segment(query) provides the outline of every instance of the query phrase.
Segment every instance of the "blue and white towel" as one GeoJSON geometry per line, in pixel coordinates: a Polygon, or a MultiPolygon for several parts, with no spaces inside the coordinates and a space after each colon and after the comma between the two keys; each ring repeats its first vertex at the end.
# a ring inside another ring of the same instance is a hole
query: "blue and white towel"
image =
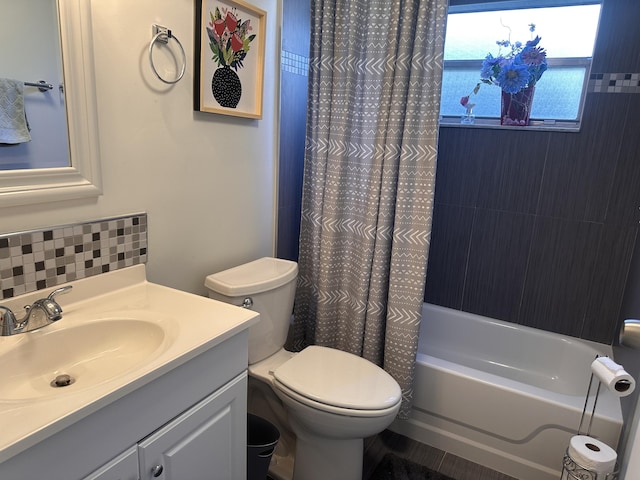
{"type": "Polygon", "coordinates": [[[24,83],[19,81],[0,78],[0,144],[16,144],[31,141],[24,106],[24,83]]]}

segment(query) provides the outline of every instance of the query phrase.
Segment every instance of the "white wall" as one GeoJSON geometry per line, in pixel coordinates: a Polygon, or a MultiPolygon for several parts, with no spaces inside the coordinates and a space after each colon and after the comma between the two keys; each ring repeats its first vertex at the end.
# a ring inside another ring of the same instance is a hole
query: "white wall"
{"type": "Polygon", "coordinates": [[[195,2],[191,0],[92,0],[92,9],[97,85],[97,98],[104,194],[95,201],[78,200],[41,205],[0,209],[0,234],[139,212],[148,212],[149,232],[148,272],[149,280],[195,293],[205,293],[203,282],[206,274],[261,256],[274,254],[275,174],[277,154],[277,79],[279,51],[278,35],[279,27],[278,0],[250,0],[253,4],[267,11],[263,119],[254,120],[194,112],[192,96],[194,61],[193,50],[195,2]],[[153,22],[169,27],[182,43],[187,55],[187,72],[180,83],[170,87],[159,81],[151,71],[147,54],[153,22]]]}

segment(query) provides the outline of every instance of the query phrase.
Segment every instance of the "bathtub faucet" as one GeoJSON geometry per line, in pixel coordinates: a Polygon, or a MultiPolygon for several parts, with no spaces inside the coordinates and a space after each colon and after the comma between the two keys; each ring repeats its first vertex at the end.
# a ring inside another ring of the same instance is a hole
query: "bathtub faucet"
{"type": "Polygon", "coordinates": [[[8,307],[0,306],[0,336],[10,336],[15,334],[22,333],[48,325],[61,319],[62,317],[62,309],[55,299],[57,295],[69,292],[73,286],[65,286],[52,291],[47,297],[35,301],[32,305],[24,307],[26,312],[25,316],[21,320],[17,320],[13,312],[8,307]],[[36,323],[33,327],[28,329],[26,327],[32,323],[36,323]]]}

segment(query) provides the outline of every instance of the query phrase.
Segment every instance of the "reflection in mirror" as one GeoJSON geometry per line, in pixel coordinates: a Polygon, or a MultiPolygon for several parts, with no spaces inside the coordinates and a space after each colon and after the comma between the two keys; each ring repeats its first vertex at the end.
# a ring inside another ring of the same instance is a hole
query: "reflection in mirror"
{"type": "Polygon", "coordinates": [[[53,87],[45,92],[30,86],[24,86],[21,96],[31,130],[31,141],[15,146],[0,146],[0,208],[4,207],[99,196],[101,192],[101,178],[100,169],[90,0],[30,0],[26,2],[11,0],[0,0],[2,11],[0,22],[0,38],[3,42],[3,70],[0,77],[14,80],[13,87],[22,82],[36,83],[43,79],[53,87]],[[38,153],[36,139],[45,143],[44,154],[38,153]],[[5,57],[14,59],[10,72],[6,66],[5,57]],[[23,151],[23,159],[9,158],[17,152],[23,151]],[[64,90],[60,90],[64,78],[64,90]],[[12,14],[21,15],[19,19],[12,14]],[[50,24],[44,17],[49,17],[50,24]]]}
{"type": "Polygon", "coordinates": [[[62,61],[56,0],[32,0],[25,2],[17,2],[13,0],[0,0],[0,7],[3,13],[0,17],[0,44],[12,47],[4,49],[0,82],[0,140],[0,170],[64,167],[70,166],[67,127],[64,98],[62,61]],[[30,84],[36,84],[41,80],[52,85],[53,89],[40,89],[30,84]],[[21,83],[22,95],[10,79],[21,83]],[[27,129],[22,135],[13,134],[14,129],[27,129]],[[26,115],[17,112],[19,105],[23,105],[26,115]]]}

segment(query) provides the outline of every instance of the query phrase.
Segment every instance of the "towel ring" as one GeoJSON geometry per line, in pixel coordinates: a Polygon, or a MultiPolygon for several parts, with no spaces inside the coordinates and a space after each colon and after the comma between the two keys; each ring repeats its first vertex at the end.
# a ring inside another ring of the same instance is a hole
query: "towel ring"
{"type": "Polygon", "coordinates": [[[170,29],[157,25],[153,25],[153,30],[155,34],[149,46],[149,59],[153,72],[158,78],[158,79],[167,84],[174,84],[181,80],[186,70],[186,55],[183,47],[180,41],[172,33],[170,29]],[[157,71],[153,61],[153,49],[157,41],[167,45],[170,39],[174,39],[178,45],[181,51],[183,60],[181,69],[176,79],[172,80],[166,80],[157,71]]]}

